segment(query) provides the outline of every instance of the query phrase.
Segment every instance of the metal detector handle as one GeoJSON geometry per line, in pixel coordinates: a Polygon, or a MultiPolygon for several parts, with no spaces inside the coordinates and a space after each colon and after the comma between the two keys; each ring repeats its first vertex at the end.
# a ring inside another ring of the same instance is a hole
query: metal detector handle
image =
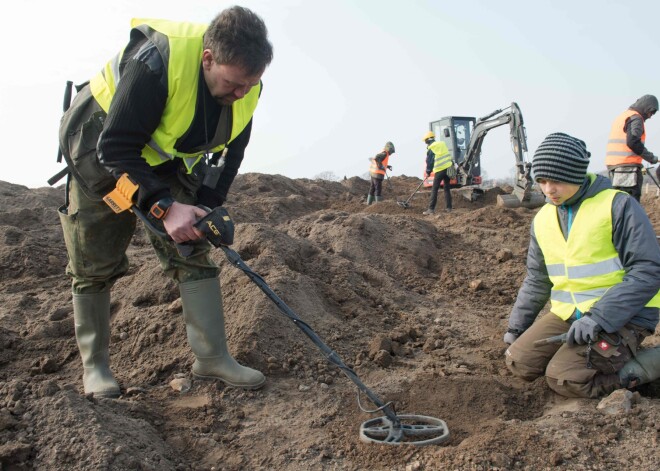
{"type": "Polygon", "coordinates": [[[193,254],[194,247],[190,244],[183,244],[175,243],[171,237],[167,232],[160,230],[144,213],[136,204],[129,209],[145,224],[146,228],[156,235],[169,241],[173,242],[177,250],[182,257],[186,258],[193,254]]]}
{"type": "Polygon", "coordinates": [[[566,342],[567,337],[567,333],[564,333],[559,335],[534,341],[533,344],[535,346],[539,346],[551,344],[561,344],[566,342]]]}

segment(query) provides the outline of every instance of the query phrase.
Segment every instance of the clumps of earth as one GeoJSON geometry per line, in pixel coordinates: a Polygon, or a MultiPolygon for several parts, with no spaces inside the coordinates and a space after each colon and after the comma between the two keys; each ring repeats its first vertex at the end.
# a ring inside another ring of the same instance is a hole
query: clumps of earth
{"type": "MultiPolygon", "coordinates": [[[[0,181],[0,470],[259,470],[412,470],[660,469],[660,384],[655,382],[633,391],[621,390],[602,400],[560,398],[540,379],[529,384],[512,377],[504,365],[502,336],[524,272],[529,228],[536,209],[497,207],[497,195],[510,192],[511,187],[492,187],[472,202],[468,189],[453,190],[454,212],[423,217],[429,195],[425,188],[413,196],[407,209],[396,202],[408,200],[421,181],[413,177],[393,177],[381,203],[365,206],[369,181],[356,177],[339,181],[292,179],[277,175],[241,174],[236,179],[226,206],[237,225],[233,248],[360,378],[381,400],[392,402],[398,414],[417,414],[444,419],[452,435],[446,444],[423,447],[368,444],[359,440],[359,424],[378,415],[361,410],[356,387],[244,274],[228,263],[220,250],[212,253],[220,268],[229,347],[236,359],[267,374],[267,385],[259,391],[243,391],[191,378],[192,355],[187,343],[177,286],[163,275],[141,226],[129,246],[130,271],[114,286],[112,301],[111,365],[124,393],[116,401],[83,395],[81,364],[75,341],[69,278],[64,274],[67,258],[56,209],[64,200],[64,188],[32,188],[0,181]]],[[[660,201],[652,187],[641,201],[656,230],[660,234],[660,201]]],[[[660,345],[659,334],[646,338],[645,345],[660,345]]],[[[360,403],[365,410],[375,408],[362,393],[360,403]]]]}

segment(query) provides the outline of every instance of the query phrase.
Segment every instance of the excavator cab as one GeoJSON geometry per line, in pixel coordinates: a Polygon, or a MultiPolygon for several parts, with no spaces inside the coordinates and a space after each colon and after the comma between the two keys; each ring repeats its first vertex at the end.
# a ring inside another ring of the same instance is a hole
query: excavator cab
{"type": "MultiPolygon", "coordinates": [[[[476,120],[474,117],[449,116],[430,123],[430,130],[434,132],[437,141],[441,141],[445,143],[452,157],[453,161],[459,165],[465,161],[468,146],[472,136],[476,120]]],[[[453,189],[467,185],[479,185],[482,181],[481,177],[480,156],[477,156],[471,170],[470,175],[463,176],[466,181],[459,182],[459,176],[450,180],[450,184],[453,189]]],[[[434,172],[424,180],[424,187],[431,187],[433,183],[434,172]]]]}

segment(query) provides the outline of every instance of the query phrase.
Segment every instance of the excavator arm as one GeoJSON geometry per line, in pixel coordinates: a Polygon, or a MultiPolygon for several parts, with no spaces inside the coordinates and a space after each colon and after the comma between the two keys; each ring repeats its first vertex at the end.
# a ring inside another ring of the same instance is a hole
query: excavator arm
{"type": "Polygon", "coordinates": [[[491,129],[507,124],[510,126],[510,138],[513,152],[515,157],[516,172],[513,195],[501,195],[501,205],[512,207],[522,206],[531,207],[537,207],[543,203],[543,196],[536,194],[532,191],[533,181],[531,174],[531,163],[527,162],[525,156],[527,149],[527,138],[521,108],[513,101],[509,107],[497,110],[477,120],[463,161],[458,164],[457,182],[461,186],[468,185],[474,163],[480,161],[481,149],[485,137],[491,129]]]}

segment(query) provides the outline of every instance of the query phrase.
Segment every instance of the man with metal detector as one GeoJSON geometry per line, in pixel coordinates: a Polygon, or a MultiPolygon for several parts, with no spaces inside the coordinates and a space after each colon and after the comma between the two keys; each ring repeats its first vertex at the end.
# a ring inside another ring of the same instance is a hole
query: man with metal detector
{"type": "Polygon", "coordinates": [[[515,376],[531,381],[543,375],[551,389],[564,396],[594,398],[621,388],[633,387],[660,378],[660,348],[639,348],[643,339],[654,332],[659,320],[660,294],[660,250],[651,224],[645,212],[636,200],[624,192],[612,189],[608,178],[586,173],[590,155],[583,141],[563,133],[548,135],[535,152],[532,164],[533,177],[547,198],[547,204],[540,209],[533,221],[527,259],[527,273],[511,313],[504,342],[510,345],[506,351],[506,365],[515,376]],[[536,319],[549,299],[551,303],[550,312],[536,319]]]}
{"type": "Polygon", "coordinates": [[[423,137],[423,141],[427,147],[426,167],[425,178],[432,173],[434,173],[434,177],[428,209],[423,212],[424,215],[434,215],[437,202],[437,197],[441,182],[442,183],[445,197],[445,211],[448,212],[452,211],[452,198],[450,188],[451,171],[455,170],[452,158],[446,144],[443,141],[435,142],[435,132],[429,131],[423,137]]]}
{"type": "Polygon", "coordinates": [[[659,106],[657,98],[652,95],[644,95],[616,118],[613,123],[607,145],[605,162],[614,188],[629,193],[640,202],[643,183],[643,159],[652,164],[658,163],[658,157],[648,150],[645,146],[646,135],[645,130],[645,122],[657,112],[659,106]]]}
{"type": "Polygon", "coordinates": [[[371,180],[369,192],[367,198],[367,205],[371,205],[372,203],[381,201],[382,187],[383,180],[385,179],[387,170],[392,170],[392,166],[388,165],[390,155],[395,153],[395,148],[392,142],[387,141],[382,151],[372,158],[370,160],[371,163],[369,172],[371,180]]]}
{"type": "Polygon", "coordinates": [[[81,85],[60,126],[60,147],[73,178],[69,180],[66,203],[59,211],[69,257],[67,273],[71,276],[76,338],[84,366],[83,382],[85,393],[103,397],[118,397],[121,390],[109,366],[110,310],[110,291],[114,283],[129,270],[126,251],[136,226],[135,214],[148,214],[149,222],[162,227],[164,238],[148,230],[148,235],[165,273],[179,284],[189,344],[196,358],[192,371],[196,378],[221,380],[231,386],[253,389],[261,387],[266,379],[261,372],[239,365],[227,350],[218,269],[209,256],[210,246],[194,223],[225,202],[227,194],[241,164],[251,134],[252,117],[262,90],[261,77],[274,55],[263,19],[248,9],[235,6],[223,11],[208,25],[147,19],[133,20],[128,45],[89,82],[81,85]],[[166,238],[188,246],[190,253],[184,258],[166,238]],[[122,211],[135,205],[138,212],[122,211]],[[128,198],[121,208],[121,195],[128,198]]]}

